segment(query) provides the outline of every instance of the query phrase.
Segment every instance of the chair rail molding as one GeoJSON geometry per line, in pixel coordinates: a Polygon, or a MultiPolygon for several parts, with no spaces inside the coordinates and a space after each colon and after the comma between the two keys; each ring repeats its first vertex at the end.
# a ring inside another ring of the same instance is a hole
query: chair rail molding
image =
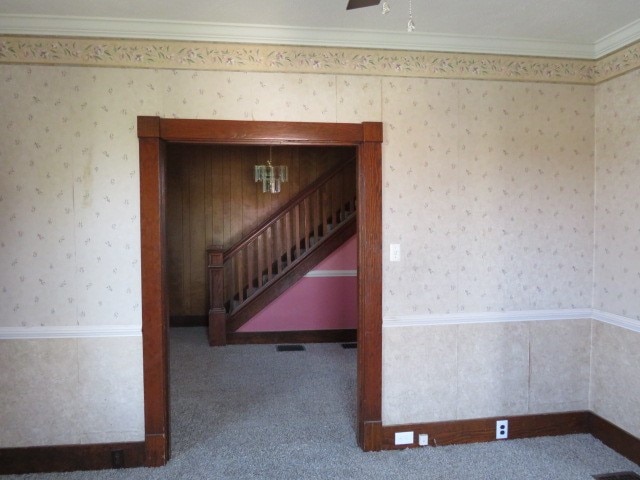
{"type": "Polygon", "coordinates": [[[132,325],[87,325],[65,326],[32,326],[0,327],[0,340],[42,339],[77,338],[131,337],[142,337],[141,324],[134,324],[132,325]]]}
{"type": "Polygon", "coordinates": [[[589,308],[563,309],[531,310],[499,312],[480,312],[436,314],[388,315],[383,317],[383,324],[384,328],[419,326],[450,325],[494,323],[528,322],[535,321],[553,321],[589,319],[606,323],[640,333],[640,321],[626,317],[589,308]]]}

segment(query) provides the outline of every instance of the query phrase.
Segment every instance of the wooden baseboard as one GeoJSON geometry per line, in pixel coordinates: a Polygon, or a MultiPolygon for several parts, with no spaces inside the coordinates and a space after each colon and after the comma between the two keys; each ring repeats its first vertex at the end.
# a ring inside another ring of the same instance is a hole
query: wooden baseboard
{"type": "MultiPolygon", "coordinates": [[[[364,437],[360,439],[361,447],[368,451],[384,449],[388,450],[417,447],[418,434],[426,432],[429,436],[429,446],[436,446],[480,442],[495,441],[496,420],[509,419],[509,439],[525,438],[583,433],[589,433],[620,454],[640,465],[640,439],[589,411],[512,416],[429,423],[381,426],[379,422],[371,422],[363,428],[364,437]],[[413,444],[396,446],[394,440],[396,432],[414,431],[414,440],[413,444]]],[[[15,448],[0,449],[0,475],[122,468],[127,468],[156,465],[145,463],[145,442],[140,442],[15,448]]]]}
{"type": "Polygon", "coordinates": [[[595,414],[591,412],[589,421],[590,431],[592,435],[610,448],[637,464],[640,465],[640,439],[634,436],[617,426],[595,414]]]}
{"type": "Polygon", "coordinates": [[[235,332],[227,333],[227,344],[269,344],[292,343],[328,343],[355,342],[357,338],[357,330],[353,329],[339,330],[318,330],[296,331],[262,332],[235,332]]]}
{"type": "Polygon", "coordinates": [[[169,322],[169,326],[173,328],[176,327],[208,327],[208,315],[174,315],[170,317],[169,322]]]}
{"type": "Polygon", "coordinates": [[[0,475],[54,472],[62,472],[80,470],[92,470],[140,467],[145,465],[145,442],[140,442],[79,445],[49,446],[0,449],[0,475]]]}
{"type": "Polygon", "coordinates": [[[511,416],[415,424],[383,426],[382,437],[382,449],[388,450],[409,448],[418,446],[418,434],[429,434],[429,446],[435,446],[470,443],[496,441],[496,421],[505,419],[509,421],[509,439],[513,439],[581,433],[589,433],[589,420],[590,412],[581,411],[579,412],[556,413],[535,415],[511,416]],[[395,432],[414,431],[414,443],[405,445],[395,445],[395,432]]]}
{"type": "Polygon", "coordinates": [[[640,466],[640,439],[590,411],[569,412],[488,418],[415,424],[382,426],[381,448],[387,450],[418,447],[418,434],[428,434],[430,446],[496,441],[496,421],[505,419],[509,421],[509,439],[589,433],[613,450],[640,466]],[[414,432],[412,444],[395,446],[395,432],[414,432]]]}

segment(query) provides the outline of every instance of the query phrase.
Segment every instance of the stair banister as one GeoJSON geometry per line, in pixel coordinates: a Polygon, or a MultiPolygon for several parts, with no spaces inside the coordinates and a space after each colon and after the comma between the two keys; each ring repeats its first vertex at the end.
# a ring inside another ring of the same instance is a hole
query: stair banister
{"type": "MultiPolygon", "coordinates": [[[[241,316],[247,317],[249,311],[256,311],[257,303],[248,310],[243,308],[257,298],[251,296],[264,297],[265,289],[275,283],[281,284],[282,276],[289,269],[311,268],[308,260],[302,261],[331,235],[332,231],[343,230],[341,239],[349,232],[342,227],[350,220],[355,220],[355,189],[345,188],[338,176],[354,163],[354,158],[328,171],[292,198],[241,240],[226,250],[221,247],[211,247],[207,249],[210,290],[209,335],[209,345],[225,345],[227,332],[242,325],[242,321],[236,315],[239,309],[245,311],[241,316]],[[228,312],[234,313],[228,318],[228,312]]],[[[322,250],[337,247],[336,240],[331,241],[322,250]]],[[[355,230],[355,222],[351,222],[350,230],[355,230]]]]}
{"type": "Polygon", "coordinates": [[[225,259],[231,256],[253,240],[268,227],[270,223],[278,219],[286,213],[293,206],[297,204],[311,193],[340,173],[354,162],[355,158],[341,164],[338,168],[325,173],[312,183],[306,187],[293,197],[281,207],[277,210],[268,218],[232,246],[223,252],[225,259]]]}

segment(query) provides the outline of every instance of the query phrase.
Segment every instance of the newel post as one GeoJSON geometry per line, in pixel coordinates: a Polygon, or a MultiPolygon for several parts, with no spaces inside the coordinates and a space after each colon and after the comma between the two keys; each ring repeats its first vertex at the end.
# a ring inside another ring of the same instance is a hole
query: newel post
{"type": "Polygon", "coordinates": [[[222,346],[226,345],[226,311],[224,305],[224,252],[221,247],[215,246],[207,249],[208,261],[209,285],[209,302],[210,306],[208,318],[208,338],[210,346],[222,346]]]}

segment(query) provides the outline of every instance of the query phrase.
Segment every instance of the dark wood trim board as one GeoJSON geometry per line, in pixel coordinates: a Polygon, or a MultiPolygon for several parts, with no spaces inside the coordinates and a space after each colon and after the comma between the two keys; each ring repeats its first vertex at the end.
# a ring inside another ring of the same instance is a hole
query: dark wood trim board
{"type": "Polygon", "coordinates": [[[610,448],[614,450],[640,466],[640,440],[626,431],[597,415],[591,412],[589,419],[589,430],[592,435],[610,448]]]}
{"type": "Polygon", "coordinates": [[[358,332],[357,441],[364,450],[377,450],[381,448],[379,436],[371,435],[371,425],[380,425],[381,413],[382,271],[382,123],[332,123],[233,121],[178,119],[140,116],[137,127],[140,155],[142,314],[146,447],[146,466],[164,465],[170,457],[168,347],[169,312],[167,302],[165,211],[166,188],[165,183],[167,145],[171,143],[193,143],[210,144],[356,146],[358,258],[358,332]]]}
{"type": "Polygon", "coordinates": [[[62,472],[78,470],[95,470],[117,468],[130,468],[144,466],[145,454],[145,442],[122,443],[29,447],[0,449],[0,475],[54,472],[62,472]]]}
{"type": "Polygon", "coordinates": [[[425,433],[429,435],[429,446],[435,446],[496,441],[496,421],[505,419],[509,421],[508,439],[528,438],[542,436],[563,435],[581,433],[589,433],[589,422],[590,412],[584,411],[577,412],[557,413],[534,415],[511,416],[415,424],[383,426],[382,441],[382,447],[389,450],[409,448],[418,446],[418,434],[425,433]],[[410,445],[395,445],[395,432],[414,431],[414,443],[410,445]]]}
{"type": "Polygon", "coordinates": [[[328,343],[355,342],[357,338],[357,330],[353,329],[338,329],[334,330],[318,330],[296,331],[256,332],[233,332],[227,333],[227,344],[253,344],[316,343],[328,343]]]}
{"type": "Polygon", "coordinates": [[[192,327],[208,327],[208,315],[172,315],[169,320],[171,328],[192,327]]]}
{"type": "Polygon", "coordinates": [[[534,437],[589,433],[609,447],[640,466],[640,439],[590,411],[568,412],[487,418],[429,423],[382,426],[382,449],[389,450],[418,447],[418,434],[423,433],[429,434],[429,446],[436,446],[493,441],[502,441],[496,439],[496,420],[509,420],[509,439],[530,438],[534,437]],[[395,445],[395,432],[414,431],[414,443],[409,445],[395,445]]]}
{"type": "MultiPolygon", "coordinates": [[[[388,450],[417,447],[418,433],[428,433],[430,447],[455,444],[495,441],[495,421],[505,419],[509,420],[509,439],[526,438],[583,433],[589,433],[617,452],[640,465],[640,439],[632,435],[590,411],[578,411],[535,415],[509,416],[443,422],[382,426],[380,422],[367,422],[364,427],[367,441],[388,450]],[[395,432],[414,431],[414,444],[395,446],[394,441],[395,432]]],[[[127,468],[143,466],[146,458],[144,442],[16,448],[0,449],[0,475],[116,468],[127,468]]]]}

